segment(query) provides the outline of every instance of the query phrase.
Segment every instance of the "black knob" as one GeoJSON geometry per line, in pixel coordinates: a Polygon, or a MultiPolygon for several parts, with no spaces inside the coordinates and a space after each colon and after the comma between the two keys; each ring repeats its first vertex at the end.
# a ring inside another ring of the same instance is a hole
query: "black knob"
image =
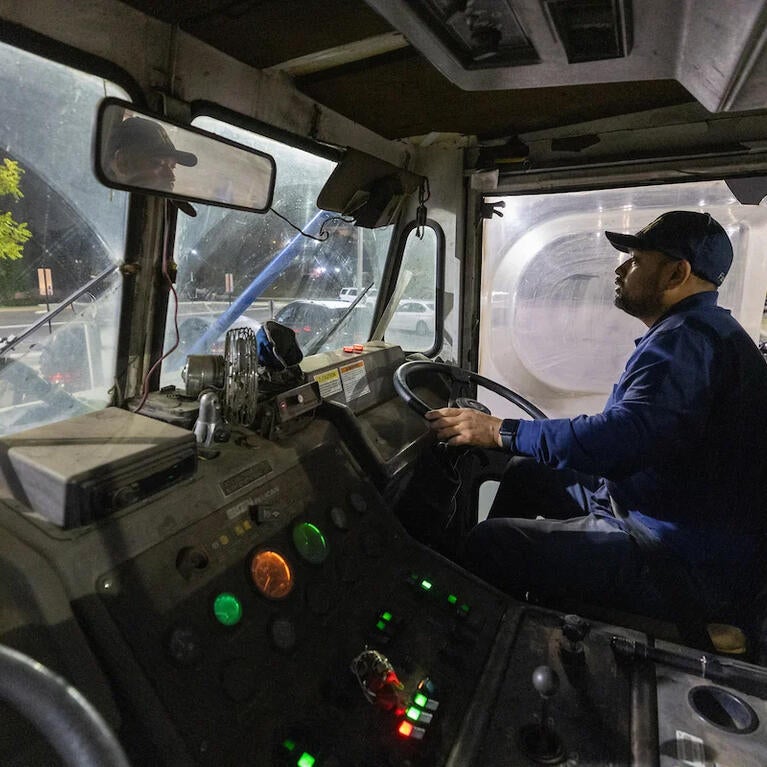
{"type": "Polygon", "coordinates": [[[577,615],[569,614],[564,616],[562,623],[562,631],[565,637],[573,644],[582,641],[588,633],[591,625],[584,619],[577,615]]]}
{"type": "Polygon", "coordinates": [[[192,667],[202,660],[203,654],[202,642],[198,633],[190,626],[183,625],[172,628],[166,638],[165,648],[172,661],[180,667],[192,667]]]}

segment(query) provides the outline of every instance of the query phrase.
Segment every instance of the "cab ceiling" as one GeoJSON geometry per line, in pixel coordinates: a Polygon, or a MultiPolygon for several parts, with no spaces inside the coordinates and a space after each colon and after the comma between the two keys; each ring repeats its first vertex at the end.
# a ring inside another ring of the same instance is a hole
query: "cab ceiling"
{"type": "Polygon", "coordinates": [[[442,132],[477,136],[480,140],[511,139],[520,135],[580,123],[698,102],[709,112],[767,108],[767,64],[763,55],[766,0],[685,0],[350,0],[127,0],[129,5],[185,31],[238,60],[258,68],[285,72],[305,95],[391,140],[442,132]],[[473,42],[490,40],[490,49],[472,49],[473,42]]]}

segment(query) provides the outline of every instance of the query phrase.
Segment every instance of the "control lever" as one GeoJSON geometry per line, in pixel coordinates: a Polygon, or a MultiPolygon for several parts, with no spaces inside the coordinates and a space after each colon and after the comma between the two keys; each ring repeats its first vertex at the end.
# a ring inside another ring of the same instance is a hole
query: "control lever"
{"type": "Polygon", "coordinates": [[[590,629],[590,625],[586,620],[579,616],[574,614],[566,614],[562,620],[561,628],[564,641],[561,644],[561,655],[563,662],[582,662],[584,659],[584,650],[583,641],[588,634],[590,629]]]}
{"type": "Polygon", "coordinates": [[[200,396],[200,405],[199,414],[193,429],[197,442],[204,448],[209,448],[214,441],[221,442],[228,439],[229,433],[223,418],[219,394],[213,391],[205,391],[200,396]]]}
{"type": "Polygon", "coordinates": [[[541,698],[541,707],[539,721],[535,721],[523,726],[520,730],[520,745],[527,756],[532,760],[540,764],[556,764],[562,761],[565,755],[564,747],[559,736],[549,725],[548,706],[549,699],[555,695],[559,688],[559,678],[555,670],[545,664],[535,669],[532,676],[532,683],[541,698]]]}

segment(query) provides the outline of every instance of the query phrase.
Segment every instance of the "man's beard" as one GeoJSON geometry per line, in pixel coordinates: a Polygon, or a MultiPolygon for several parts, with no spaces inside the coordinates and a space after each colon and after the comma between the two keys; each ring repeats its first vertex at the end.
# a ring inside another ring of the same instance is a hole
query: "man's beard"
{"type": "Polygon", "coordinates": [[[659,294],[646,295],[635,297],[628,297],[621,291],[615,293],[614,302],[615,306],[630,315],[641,319],[660,315],[663,311],[663,307],[659,294]]]}

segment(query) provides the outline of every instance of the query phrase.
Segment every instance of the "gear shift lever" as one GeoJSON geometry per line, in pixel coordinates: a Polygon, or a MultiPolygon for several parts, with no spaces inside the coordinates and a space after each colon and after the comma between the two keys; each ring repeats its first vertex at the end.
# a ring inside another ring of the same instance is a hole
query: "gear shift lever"
{"type": "Polygon", "coordinates": [[[556,672],[549,666],[543,665],[535,669],[532,676],[532,682],[541,699],[540,721],[532,722],[520,728],[520,745],[528,757],[539,764],[556,764],[562,761],[565,755],[564,747],[557,733],[548,724],[548,700],[555,695],[559,687],[559,678],[556,672]]]}

